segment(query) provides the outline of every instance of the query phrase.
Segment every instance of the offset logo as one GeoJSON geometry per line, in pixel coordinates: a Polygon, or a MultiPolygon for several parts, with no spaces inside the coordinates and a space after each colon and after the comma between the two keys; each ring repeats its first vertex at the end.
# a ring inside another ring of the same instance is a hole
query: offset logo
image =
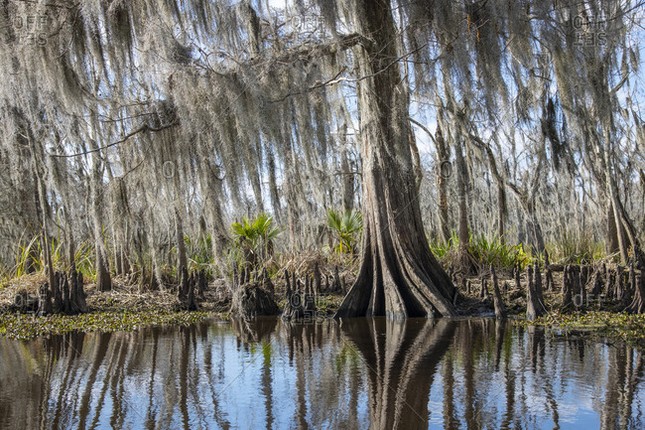
{"type": "Polygon", "coordinates": [[[591,18],[579,15],[573,17],[571,22],[574,32],[574,45],[581,47],[602,46],[606,44],[607,35],[606,31],[607,27],[607,21],[603,18],[591,18]]]}
{"type": "MultiPolygon", "coordinates": [[[[9,20],[8,25],[5,29],[4,35],[6,42],[16,44],[30,46],[42,46],[46,45],[50,34],[53,33],[54,22],[50,14],[42,11],[19,9],[14,3],[10,3],[8,12],[9,20]]],[[[26,9],[35,9],[27,6],[26,9]]]]}
{"type": "Polygon", "coordinates": [[[15,32],[16,38],[16,42],[23,45],[29,45],[42,46],[46,45],[48,38],[48,29],[51,27],[50,22],[50,18],[46,15],[27,15],[25,16],[16,16],[12,21],[12,26],[15,32]]]}
{"type": "Polygon", "coordinates": [[[289,24],[291,25],[292,29],[300,33],[316,32],[324,28],[325,23],[323,17],[316,15],[297,15],[288,19],[289,24]]]}

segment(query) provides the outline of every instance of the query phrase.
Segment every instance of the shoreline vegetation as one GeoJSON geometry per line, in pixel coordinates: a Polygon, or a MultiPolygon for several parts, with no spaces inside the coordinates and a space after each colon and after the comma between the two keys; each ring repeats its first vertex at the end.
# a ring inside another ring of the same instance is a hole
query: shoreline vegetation
{"type": "MultiPolygon", "coordinates": [[[[39,315],[38,307],[30,302],[38,300],[39,292],[49,279],[43,270],[0,282],[0,336],[20,340],[72,332],[99,332],[132,331],[147,326],[171,325],[184,326],[207,320],[225,321],[238,316],[251,318],[264,313],[252,310],[247,314],[232,310],[235,292],[256,284],[258,290],[266,291],[278,308],[268,314],[279,315],[286,320],[308,323],[334,316],[347,292],[355,279],[357,268],[355,255],[333,252],[303,254],[297,257],[273,256],[270,260],[259,262],[252,274],[245,270],[234,270],[231,279],[220,278],[204,280],[205,284],[194,292],[194,306],[188,308],[181,293],[181,280],[169,287],[147,290],[132,282],[129,277],[114,277],[112,291],[99,291],[94,282],[88,282],[83,289],[86,309],[76,315],[57,314],[39,315]]],[[[460,317],[492,317],[507,318],[524,327],[541,327],[558,336],[572,335],[627,342],[643,347],[645,343],[645,315],[627,312],[641,278],[640,271],[609,262],[610,258],[593,260],[571,255],[557,260],[579,264],[545,264],[544,260],[524,253],[522,246],[486,247],[480,244],[468,250],[474,261],[476,275],[464,275],[454,268],[461,259],[455,252],[458,246],[432,250],[447,269],[459,293],[456,299],[460,317]],[[535,283],[539,283],[539,312],[532,317],[526,313],[535,283]],[[499,315],[495,298],[499,292],[504,314],[499,315]]]]}
{"type": "Polygon", "coordinates": [[[559,314],[562,327],[622,326],[628,338],[640,320],[621,313],[644,314],[645,166],[645,121],[641,98],[643,10],[631,2],[450,2],[296,1],[277,8],[272,2],[136,1],[50,7],[42,2],[9,2],[0,17],[6,42],[0,53],[12,76],[1,83],[0,188],[0,296],[5,333],[29,335],[27,320],[16,314],[40,314],[34,334],[74,326],[120,328],[169,323],[226,312],[242,318],[281,314],[284,320],[382,315],[394,318],[479,316],[518,317],[553,327],[559,314]],[[29,43],[34,29],[21,23],[42,23],[38,43],[29,43]]]}

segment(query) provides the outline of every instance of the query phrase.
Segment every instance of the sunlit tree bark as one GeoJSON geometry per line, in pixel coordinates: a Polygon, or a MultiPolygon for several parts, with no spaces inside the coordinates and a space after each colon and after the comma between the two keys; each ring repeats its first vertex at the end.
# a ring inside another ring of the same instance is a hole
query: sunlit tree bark
{"type": "Polygon", "coordinates": [[[399,55],[396,48],[396,33],[389,2],[380,0],[376,2],[358,2],[356,8],[357,28],[366,41],[356,49],[359,70],[362,78],[359,89],[359,106],[361,114],[361,150],[363,169],[363,204],[364,234],[361,266],[357,280],[351,288],[336,315],[342,317],[386,315],[391,317],[436,316],[454,316],[457,312],[452,304],[456,291],[450,279],[430,252],[422,222],[409,139],[408,102],[396,61],[399,55]]]}

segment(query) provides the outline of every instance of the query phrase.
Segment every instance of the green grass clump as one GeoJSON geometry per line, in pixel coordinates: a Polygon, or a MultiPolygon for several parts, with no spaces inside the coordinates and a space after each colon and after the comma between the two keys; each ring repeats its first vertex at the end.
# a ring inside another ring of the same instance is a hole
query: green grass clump
{"type": "MultiPolygon", "coordinates": [[[[30,241],[22,243],[17,247],[17,253],[13,267],[0,269],[0,279],[8,280],[18,278],[31,273],[44,272],[46,265],[45,256],[40,235],[36,235],[30,241]]],[[[94,247],[93,242],[89,241],[85,241],[78,245],[74,254],[74,259],[76,270],[82,274],[85,280],[95,280],[94,247]]],[[[49,254],[51,258],[54,269],[65,271],[69,270],[69,264],[65,263],[63,242],[53,238],[48,241],[49,254]]]]}
{"type": "Polygon", "coordinates": [[[35,236],[28,242],[18,246],[18,253],[16,257],[16,262],[11,275],[13,277],[20,277],[32,271],[42,270],[45,266],[40,257],[42,254],[42,249],[40,240],[40,236],[35,236]]]}
{"type": "Polygon", "coordinates": [[[553,242],[546,245],[548,251],[552,262],[564,264],[590,264],[606,257],[604,242],[594,241],[590,234],[576,234],[565,231],[560,237],[557,242],[553,242]]]}
{"type": "Polygon", "coordinates": [[[184,239],[188,256],[189,270],[191,272],[204,270],[210,274],[213,259],[212,254],[212,235],[207,235],[194,239],[185,234],[184,239]]]}
{"type": "Polygon", "coordinates": [[[499,268],[510,270],[517,264],[523,269],[533,262],[533,257],[525,251],[523,244],[511,245],[503,241],[498,237],[488,238],[483,234],[478,236],[471,236],[468,248],[471,255],[474,257],[481,267],[493,266],[499,268]]]}
{"type": "MultiPolygon", "coordinates": [[[[486,268],[492,265],[498,269],[510,270],[518,263],[523,270],[533,262],[534,258],[531,253],[526,251],[523,244],[509,244],[497,237],[490,238],[484,235],[471,235],[469,239],[467,250],[481,268],[486,268]]],[[[453,231],[451,238],[447,241],[430,242],[430,248],[433,254],[443,262],[448,264],[452,261],[459,260],[456,256],[459,248],[459,239],[453,231]]]]}
{"type": "Polygon", "coordinates": [[[454,231],[448,241],[430,241],[430,250],[438,259],[442,260],[447,259],[451,251],[458,249],[459,239],[454,231]]]}

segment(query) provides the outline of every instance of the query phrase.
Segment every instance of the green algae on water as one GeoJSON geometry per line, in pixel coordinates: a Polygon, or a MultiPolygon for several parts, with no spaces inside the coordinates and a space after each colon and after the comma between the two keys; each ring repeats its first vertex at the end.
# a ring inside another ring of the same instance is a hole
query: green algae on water
{"type": "Polygon", "coordinates": [[[0,335],[13,339],[25,340],[52,334],[63,334],[71,332],[101,332],[132,331],[147,326],[173,325],[178,326],[185,326],[197,323],[216,315],[206,312],[168,311],[151,310],[132,312],[127,311],[119,312],[95,312],[72,316],[58,315],[40,316],[11,313],[0,314],[0,335]]]}

